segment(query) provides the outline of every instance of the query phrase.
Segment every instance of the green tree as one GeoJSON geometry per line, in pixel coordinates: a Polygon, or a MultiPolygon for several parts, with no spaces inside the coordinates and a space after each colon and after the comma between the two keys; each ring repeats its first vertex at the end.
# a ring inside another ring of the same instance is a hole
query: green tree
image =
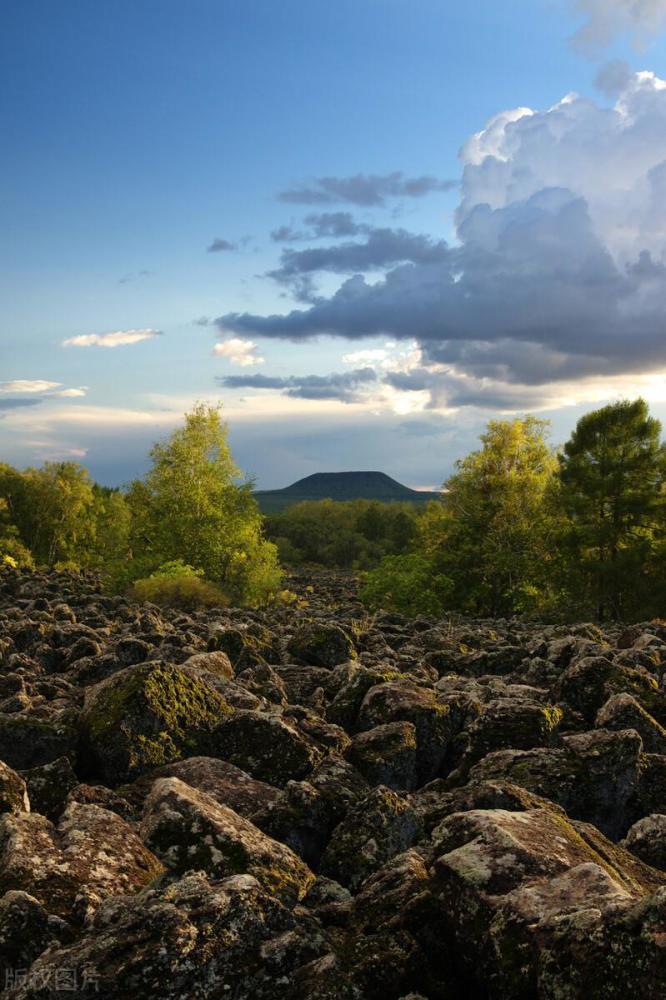
{"type": "Polygon", "coordinates": [[[5,497],[0,496],[0,565],[18,566],[28,568],[32,567],[33,563],[30,551],[20,541],[18,529],[12,521],[9,503],[5,497]]]}
{"type": "Polygon", "coordinates": [[[386,532],[386,519],[379,503],[370,501],[359,513],[356,522],[356,528],[368,541],[378,541],[382,539],[386,532]]]}
{"type": "Polygon", "coordinates": [[[651,416],[644,399],[617,402],[587,414],[580,419],[560,458],[559,472],[561,504],[568,520],[565,538],[569,552],[568,587],[590,602],[599,618],[618,618],[631,614],[646,598],[646,581],[654,588],[654,576],[647,571],[659,546],[664,513],[666,470],[666,449],[660,440],[661,424],[651,416]]]}
{"type": "Polygon", "coordinates": [[[88,551],[82,561],[84,565],[99,569],[105,576],[116,574],[119,566],[126,564],[130,554],[130,544],[131,512],[125,497],[119,490],[101,486],[94,484],[93,489],[93,500],[94,538],[88,551]]]}
{"type": "Polygon", "coordinates": [[[380,608],[396,610],[407,615],[438,615],[443,612],[450,596],[452,581],[444,575],[434,572],[432,564],[424,555],[416,552],[404,555],[386,556],[377,568],[367,574],[360,595],[362,602],[372,610],[380,608]]]}
{"type": "Polygon", "coordinates": [[[199,404],[185,416],[184,426],[176,430],[166,442],[156,444],[151,451],[152,467],[143,479],[132,484],[128,498],[133,515],[132,546],[142,570],[152,563],[152,569],[167,561],[181,559],[188,564],[202,570],[210,581],[220,584],[234,600],[257,604],[279,585],[280,575],[275,546],[263,539],[260,513],[253,497],[251,482],[238,482],[239,472],[232,458],[227,439],[227,430],[218,408],[199,404]]]}
{"type": "Polygon", "coordinates": [[[28,548],[39,565],[52,566],[60,562],[82,564],[93,543],[95,531],[93,485],[86,469],[73,462],[48,462],[38,469],[28,469],[21,473],[4,466],[0,469],[0,493],[6,501],[22,542],[28,548]]]}
{"type": "Polygon", "coordinates": [[[509,421],[491,421],[481,439],[483,447],[458,462],[456,472],[445,484],[444,508],[433,536],[423,541],[440,569],[454,581],[453,600],[457,607],[494,616],[532,610],[544,599],[552,538],[552,527],[545,502],[545,495],[557,467],[557,461],[546,439],[548,423],[529,415],[509,421]]]}
{"type": "Polygon", "coordinates": [[[415,522],[415,552],[405,557],[383,559],[377,570],[368,576],[363,598],[375,607],[381,598],[397,609],[430,613],[452,609],[492,616],[535,611],[546,606],[550,597],[550,568],[555,521],[547,497],[558,463],[546,439],[547,423],[532,416],[510,421],[491,421],[481,438],[482,447],[457,463],[455,472],[446,483],[442,500],[428,503],[415,522]]]}

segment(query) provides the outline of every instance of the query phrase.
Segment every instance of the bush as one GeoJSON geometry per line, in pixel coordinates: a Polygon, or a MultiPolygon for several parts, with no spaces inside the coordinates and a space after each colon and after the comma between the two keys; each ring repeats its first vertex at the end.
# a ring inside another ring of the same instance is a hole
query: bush
{"type": "Polygon", "coordinates": [[[30,569],[34,569],[34,562],[29,549],[13,536],[0,538],[0,564],[21,568],[30,569]]]}
{"type": "Polygon", "coordinates": [[[421,555],[414,553],[408,555],[384,557],[377,569],[367,574],[360,596],[364,604],[373,610],[381,608],[398,611],[407,615],[437,615],[443,613],[452,585],[448,577],[434,572],[431,562],[421,555]]]}
{"type": "Polygon", "coordinates": [[[176,559],[161,564],[155,571],[150,574],[150,579],[168,579],[188,577],[191,578],[204,578],[204,573],[203,569],[193,567],[180,559],[176,559]]]}
{"type": "Polygon", "coordinates": [[[214,584],[202,579],[203,571],[192,567],[179,560],[174,560],[164,564],[149,577],[135,581],[130,591],[130,596],[141,602],[151,602],[164,607],[176,608],[186,611],[219,606],[227,606],[229,602],[227,597],[221,589],[214,584]]]}

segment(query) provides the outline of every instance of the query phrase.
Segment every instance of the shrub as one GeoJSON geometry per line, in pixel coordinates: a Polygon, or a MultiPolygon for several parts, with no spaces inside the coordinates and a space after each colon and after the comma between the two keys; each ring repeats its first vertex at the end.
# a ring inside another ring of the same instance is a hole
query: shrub
{"type": "Polygon", "coordinates": [[[229,605],[228,599],[219,587],[204,580],[191,576],[172,576],[160,578],[146,578],[135,582],[130,593],[132,597],[141,602],[150,602],[162,606],[188,611],[204,608],[229,605]]]}
{"type": "Polygon", "coordinates": [[[438,615],[444,611],[447,598],[451,590],[451,582],[448,577],[434,572],[431,562],[420,554],[415,553],[407,555],[385,557],[377,568],[366,575],[365,582],[360,594],[361,600],[372,610],[381,608],[395,610],[408,615],[438,615]]]}
{"type": "Polygon", "coordinates": [[[155,571],[150,574],[150,579],[164,579],[188,577],[193,578],[204,578],[204,573],[203,569],[193,567],[180,559],[176,559],[161,564],[155,571]]]}
{"type": "Polygon", "coordinates": [[[203,608],[228,605],[228,598],[218,586],[203,579],[203,571],[188,565],[181,560],[172,560],[159,567],[151,576],[135,581],[130,591],[131,596],[141,602],[151,602],[164,607],[176,608],[187,611],[203,608]]]}
{"type": "Polygon", "coordinates": [[[28,569],[34,568],[34,562],[29,549],[13,536],[0,538],[0,563],[9,566],[28,569]]]}

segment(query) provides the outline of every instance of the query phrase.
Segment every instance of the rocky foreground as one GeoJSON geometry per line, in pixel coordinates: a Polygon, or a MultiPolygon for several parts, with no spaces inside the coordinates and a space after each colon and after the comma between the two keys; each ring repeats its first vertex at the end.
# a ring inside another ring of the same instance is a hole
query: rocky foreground
{"type": "Polygon", "coordinates": [[[601,631],[592,625],[557,627],[515,623],[409,620],[394,614],[365,615],[349,582],[333,579],[300,590],[309,603],[257,613],[227,609],[188,615],[101,594],[92,579],[4,571],[0,577],[0,981],[7,997],[212,998],[489,1000],[666,997],[666,625],[655,623],[601,631]]]}

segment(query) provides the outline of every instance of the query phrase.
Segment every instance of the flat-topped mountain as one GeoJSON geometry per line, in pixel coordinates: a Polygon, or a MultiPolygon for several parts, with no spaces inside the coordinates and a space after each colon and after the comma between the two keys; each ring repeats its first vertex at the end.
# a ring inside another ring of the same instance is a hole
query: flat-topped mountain
{"type": "Polygon", "coordinates": [[[340,501],[360,499],[375,500],[383,502],[403,502],[420,503],[439,498],[439,493],[414,490],[403,485],[384,473],[375,471],[353,471],[333,473],[316,473],[302,479],[283,489],[255,492],[255,496],[263,513],[274,513],[300,501],[330,499],[340,501]]]}

